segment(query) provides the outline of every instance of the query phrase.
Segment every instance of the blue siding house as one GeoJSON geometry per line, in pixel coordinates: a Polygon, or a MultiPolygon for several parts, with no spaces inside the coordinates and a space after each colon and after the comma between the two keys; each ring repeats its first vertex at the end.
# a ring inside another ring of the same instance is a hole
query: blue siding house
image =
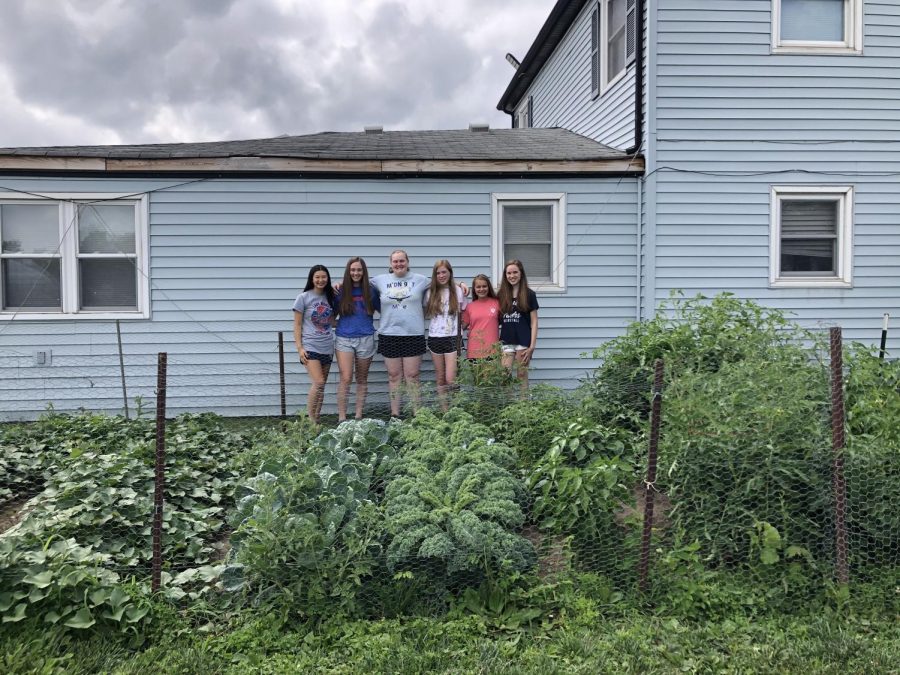
{"type": "MultiPolygon", "coordinates": [[[[488,270],[497,279],[504,259],[526,251],[541,304],[541,326],[533,379],[571,386],[591,364],[579,355],[621,332],[631,319],[650,316],[673,289],[711,295],[725,290],[793,313],[808,326],[842,325],[848,338],[876,342],[884,312],[893,316],[888,348],[900,348],[900,92],[900,3],[877,0],[559,0],[498,101],[515,128],[450,131],[338,133],[221,143],[128,146],[0,149],[0,418],[34,418],[50,401],[58,408],[122,408],[116,321],[122,336],[129,397],[154,398],[156,352],[170,353],[169,410],[213,410],[235,416],[278,412],[276,332],[288,336],[288,408],[300,408],[306,380],[290,346],[290,304],[312,264],[325,263],[336,276],[349,256],[362,255],[376,271],[395,247],[409,250],[413,269],[427,274],[436,258],[450,258],[460,279],[488,270]]],[[[376,397],[386,381],[378,360],[371,378],[376,397]]]]}
{"type": "Polygon", "coordinates": [[[841,324],[847,337],[870,342],[878,340],[884,312],[893,316],[889,344],[896,354],[900,342],[900,210],[900,3],[880,0],[724,0],[700,3],[683,0],[579,0],[558,2],[498,104],[520,126],[567,128],[645,159],[646,172],[637,185],[641,198],[642,315],[648,316],[673,289],[710,294],[726,291],[789,311],[808,326],[841,324]]]}
{"type": "MultiPolygon", "coordinates": [[[[325,263],[338,279],[349,256],[364,256],[373,274],[386,267],[391,250],[406,248],[414,270],[429,275],[435,259],[450,258],[460,280],[484,271],[498,278],[505,258],[528,256],[530,279],[540,294],[542,324],[533,380],[572,384],[588,367],[579,355],[613,336],[638,315],[638,188],[642,160],[562,129],[493,130],[476,127],[462,131],[334,133],[239,142],[138,146],[0,149],[0,415],[4,419],[34,418],[46,407],[118,410],[123,407],[117,334],[121,334],[128,397],[154,401],[157,351],[169,353],[168,410],[210,410],[233,415],[276,414],[279,410],[277,332],[286,337],[288,408],[295,411],[305,400],[306,376],[293,350],[291,306],[312,264],[325,263]]],[[[370,401],[384,405],[386,377],[379,357],[370,376],[370,401]]],[[[325,400],[334,403],[334,376],[325,400]]]]}

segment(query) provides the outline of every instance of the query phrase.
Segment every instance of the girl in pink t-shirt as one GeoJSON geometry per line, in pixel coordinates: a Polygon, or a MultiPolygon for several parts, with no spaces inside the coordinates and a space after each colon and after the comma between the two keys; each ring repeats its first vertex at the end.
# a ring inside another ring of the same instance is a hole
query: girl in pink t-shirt
{"type": "Polygon", "coordinates": [[[474,277],[472,287],[473,301],[467,305],[462,314],[463,323],[468,330],[467,358],[472,359],[481,359],[492,355],[499,340],[499,323],[500,317],[499,302],[489,279],[485,274],[479,274],[474,277]]]}

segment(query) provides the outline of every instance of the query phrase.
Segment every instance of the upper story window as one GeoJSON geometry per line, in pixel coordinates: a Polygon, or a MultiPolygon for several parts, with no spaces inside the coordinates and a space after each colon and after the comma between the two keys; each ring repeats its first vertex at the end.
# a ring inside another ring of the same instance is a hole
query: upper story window
{"type": "Polygon", "coordinates": [[[778,53],[821,54],[857,54],[862,52],[863,0],[772,0],[772,51],[778,53]]]}
{"type": "Polygon", "coordinates": [[[608,86],[619,78],[634,59],[636,44],[636,0],[601,0],[591,13],[591,80],[592,96],[597,96],[608,86]]]}
{"type": "Polygon", "coordinates": [[[147,197],[117,199],[115,195],[53,195],[52,199],[5,193],[0,198],[0,319],[119,318],[145,318],[149,316],[149,285],[147,281],[147,197]]]}
{"type": "Polygon", "coordinates": [[[534,126],[533,121],[533,96],[529,95],[520,109],[516,113],[514,126],[517,128],[530,128],[534,126]]]}
{"type": "Polygon", "coordinates": [[[507,194],[494,193],[492,197],[492,266],[495,279],[501,279],[505,261],[519,259],[525,268],[530,286],[539,291],[564,291],[566,286],[565,259],[566,242],[565,205],[565,195],[561,193],[537,194],[533,193],[507,194]]]}
{"type": "Polygon", "coordinates": [[[772,188],[772,199],[770,284],[774,287],[849,287],[851,283],[853,191],[851,187],[776,186],[772,188]]]}

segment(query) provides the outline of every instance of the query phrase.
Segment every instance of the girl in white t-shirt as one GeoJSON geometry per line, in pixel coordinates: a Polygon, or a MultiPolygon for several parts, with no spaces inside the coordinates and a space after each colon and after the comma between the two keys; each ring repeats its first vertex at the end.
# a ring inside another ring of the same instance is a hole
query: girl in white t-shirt
{"type": "Polygon", "coordinates": [[[460,335],[459,328],[460,315],[466,305],[465,292],[455,283],[451,263],[446,260],[438,260],[434,266],[430,286],[425,296],[425,316],[430,320],[427,343],[434,363],[437,388],[442,406],[446,406],[446,393],[449,387],[455,383],[460,335]]]}

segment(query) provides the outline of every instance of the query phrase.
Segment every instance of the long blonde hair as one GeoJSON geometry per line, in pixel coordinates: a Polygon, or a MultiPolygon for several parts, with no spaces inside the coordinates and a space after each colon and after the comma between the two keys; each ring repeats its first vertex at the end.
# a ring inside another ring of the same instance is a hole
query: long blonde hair
{"type": "Polygon", "coordinates": [[[442,289],[437,280],[437,272],[440,267],[446,267],[449,273],[447,285],[448,289],[449,310],[450,316],[459,315],[459,303],[455,289],[456,285],[454,279],[452,266],[448,260],[437,260],[433,268],[430,286],[428,291],[429,297],[425,310],[425,314],[426,318],[432,318],[442,313],[441,292],[442,289]]]}
{"type": "Polygon", "coordinates": [[[528,293],[529,289],[526,275],[523,264],[516,258],[505,263],[497,296],[500,304],[500,309],[503,314],[510,314],[513,310],[513,288],[507,279],[506,275],[506,271],[509,266],[513,265],[517,266],[520,272],[520,280],[518,284],[518,292],[516,296],[518,311],[524,313],[530,311],[530,307],[528,301],[528,293]]]}

